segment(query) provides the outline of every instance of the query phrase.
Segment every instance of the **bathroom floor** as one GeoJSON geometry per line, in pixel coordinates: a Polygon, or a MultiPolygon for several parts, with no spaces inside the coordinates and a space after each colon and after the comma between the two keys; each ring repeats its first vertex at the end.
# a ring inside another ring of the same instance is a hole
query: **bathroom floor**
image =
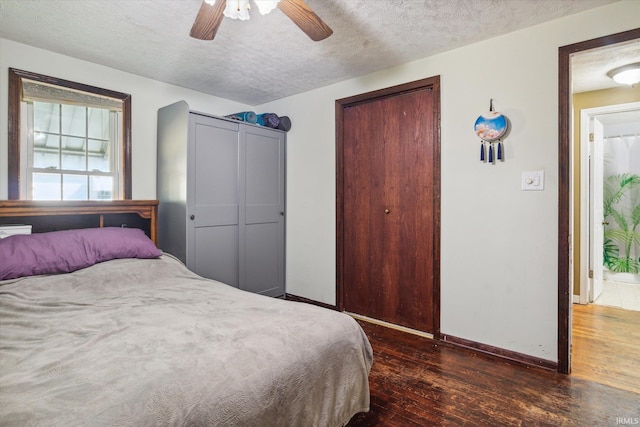
{"type": "Polygon", "coordinates": [[[640,284],[635,284],[620,282],[616,282],[608,280],[603,280],[603,292],[596,300],[594,304],[598,305],[618,307],[628,310],[640,311],[640,284]]]}

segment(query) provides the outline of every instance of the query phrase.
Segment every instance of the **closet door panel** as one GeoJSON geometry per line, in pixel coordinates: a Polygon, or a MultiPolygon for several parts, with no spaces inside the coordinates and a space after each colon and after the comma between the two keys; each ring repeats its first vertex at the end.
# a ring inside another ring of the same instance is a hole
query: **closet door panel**
{"type": "Polygon", "coordinates": [[[238,272],[239,262],[238,237],[238,226],[220,226],[218,227],[204,227],[198,228],[195,238],[194,246],[195,246],[194,266],[192,270],[201,276],[213,279],[235,287],[239,287],[239,276],[238,272]]]}
{"type": "MultiPolygon", "coordinates": [[[[354,125],[345,126],[344,130],[346,143],[344,149],[344,240],[344,283],[349,285],[343,287],[344,307],[346,311],[388,321],[384,316],[386,300],[383,278],[384,258],[384,237],[385,217],[384,190],[385,142],[382,133],[377,125],[384,122],[385,116],[381,101],[369,104],[367,108],[354,107],[346,109],[344,113],[345,123],[354,125]]],[[[397,212],[394,208],[393,215],[397,212]]]]}
{"type": "Polygon", "coordinates": [[[220,126],[228,123],[208,118],[197,118],[195,125],[194,156],[194,183],[190,188],[193,192],[193,208],[192,212],[195,216],[198,226],[216,225],[220,222],[227,225],[231,219],[236,225],[238,221],[239,191],[239,133],[236,125],[230,128],[220,126]]]}
{"type": "Polygon", "coordinates": [[[383,280],[387,301],[384,316],[397,324],[428,332],[432,332],[433,294],[433,249],[434,233],[432,220],[433,214],[434,183],[432,169],[432,143],[424,135],[429,132],[424,129],[433,129],[433,93],[429,89],[389,99],[385,103],[385,114],[395,119],[386,120],[382,126],[382,131],[385,136],[384,160],[385,182],[383,194],[385,202],[390,213],[386,215],[384,234],[385,269],[383,273],[383,280]]]}
{"type": "Polygon", "coordinates": [[[283,138],[282,134],[258,129],[251,129],[246,131],[245,180],[245,199],[248,221],[255,222],[261,222],[260,214],[267,215],[264,219],[270,222],[277,218],[272,217],[273,213],[279,213],[284,206],[284,167],[283,138]]]}
{"type": "Polygon", "coordinates": [[[285,206],[284,165],[284,135],[280,132],[262,128],[247,127],[244,134],[245,139],[244,192],[245,211],[244,220],[244,236],[241,235],[241,245],[244,245],[244,259],[241,258],[241,281],[244,285],[243,289],[272,296],[278,296],[284,294],[284,210],[285,206]]]}
{"type": "Polygon", "coordinates": [[[246,272],[244,289],[248,291],[274,296],[281,295],[282,279],[280,244],[280,228],[277,223],[268,223],[266,224],[257,224],[247,225],[245,230],[246,236],[245,257],[246,265],[245,272],[246,272]]]}
{"type": "Polygon", "coordinates": [[[240,150],[239,125],[214,118],[192,114],[190,118],[190,164],[188,184],[188,210],[187,214],[188,240],[187,266],[193,271],[202,276],[218,280],[237,287],[239,283],[238,266],[238,248],[240,205],[239,154],[240,150]]]}

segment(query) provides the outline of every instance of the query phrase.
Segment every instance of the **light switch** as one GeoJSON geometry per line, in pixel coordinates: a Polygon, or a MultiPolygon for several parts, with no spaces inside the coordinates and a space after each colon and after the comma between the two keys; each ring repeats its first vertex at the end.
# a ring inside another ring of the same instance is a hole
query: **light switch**
{"type": "Polygon", "coordinates": [[[540,191],[544,189],[544,171],[527,171],[522,173],[522,191],[540,191]]]}

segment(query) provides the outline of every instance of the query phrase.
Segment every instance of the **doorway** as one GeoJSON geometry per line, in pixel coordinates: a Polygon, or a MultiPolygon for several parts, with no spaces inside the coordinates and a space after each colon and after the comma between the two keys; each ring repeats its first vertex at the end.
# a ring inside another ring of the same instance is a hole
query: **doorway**
{"type": "Polygon", "coordinates": [[[571,58],[574,54],[602,47],[630,41],[640,39],[640,28],[559,48],[559,147],[558,228],[558,331],[557,335],[558,343],[558,373],[570,373],[571,347],[571,306],[573,298],[573,289],[574,275],[572,270],[574,248],[573,217],[574,208],[572,187],[573,155],[574,143],[572,137],[572,97],[571,58]]]}
{"type": "Polygon", "coordinates": [[[337,151],[337,303],[339,310],[439,338],[440,186],[440,82],[438,76],[336,101],[337,151]]]}
{"type": "MultiPolygon", "coordinates": [[[[640,243],[634,237],[639,230],[637,211],[640,207],[640,102],[632,102],[608,106],[580,109],[580,178],[581,196],[580,217],[587,220],[581,221],[581,233],[579,292],[577,302],[581,304],[594,304],[640,311],[640,243]]],[[[574,107],[588,94],[576,94],[574,101],[574,107]]]]}

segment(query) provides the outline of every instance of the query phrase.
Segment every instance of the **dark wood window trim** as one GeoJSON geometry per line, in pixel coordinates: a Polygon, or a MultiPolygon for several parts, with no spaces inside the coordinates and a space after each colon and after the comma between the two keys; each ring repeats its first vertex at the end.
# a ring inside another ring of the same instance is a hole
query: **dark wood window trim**
{"type": "Polygon", "coordinates": [[[609,45],[620,43],[640,38],[640,28],[631,30],[574,44],[565,46],[559,48],[559,172],[558,241],[558,332],[557,336],[558,348],[558,372],[568,374],[570,370],[570,332],[571,326],[570,313],[572,301],[572,287],[570,281],[570,245],[569,240],[571,236],[570,222],[571,194],[571,152],[572,148],[571,115],[572,110],[571,97],[570,58],[572,54],[609,45]]]}
{"type": "Polygon", "coordinates": [[[21,198],[20,187],[20,109],[22,86],[22,78],[90,93],[121,100],[122,104],[123,130],[122,141],[122,167],[121,198],[126,200],[132,198],[131,166],[131,95],[57,78],[17,69],[9,68],[8,93],[8,200],[17,200],[21,198]]]}

